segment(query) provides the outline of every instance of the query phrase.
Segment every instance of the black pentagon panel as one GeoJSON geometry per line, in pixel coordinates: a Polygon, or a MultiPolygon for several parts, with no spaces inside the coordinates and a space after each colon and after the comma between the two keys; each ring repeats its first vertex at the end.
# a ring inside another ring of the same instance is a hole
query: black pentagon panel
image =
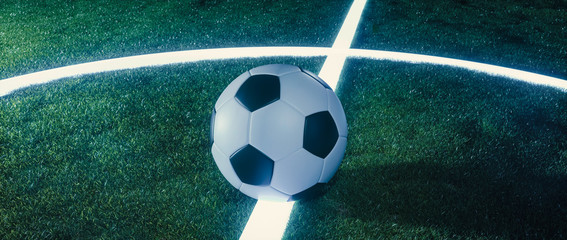
{"type": "Polygon", "coordinates": [[[303,142],[303,148],[315,155],[319,157],[324,158],[330,153],[336,143],[338,139],[338,131],[335,123],[331,115],[328,111],[324,111],[315,113],[306,117],[305,122],[303,142]]]}
{"type": "Polygon", "coordinates": [[[280,99],[280,82],[278,77],[273,75],[267,75],[263,74],[261,75],[255,75],[248,78],[240,87],[235,96],[237,100],[240,104],[246,108],[251,112],[256,110],[280,99]]]}
{"type": "Polygon", "coordinates": [[[211,116],[210,127],[210,145],[212,146],[214,142],[214,126],[216,114],[216,108],[215,110],[213,106],[213,111],[211,116]]]}
{"type": "Polygon", "coordinates": [[[267,156],[251,145],[248,145],[236,151],[230,158],[230,161],[237,175],[243,183],[258,186],[266,186],[270,184],[272,178],[274,166],[274,162],[267,156]]]}
{"type": "Polygon", "coordinates": [[[324,87],[328,89],[332,89],[327,83],[318,76],[315,74],[307,70],[303,69],[300,70],[305,73],[321,84],[324,87]]]}
{"type": "Polygon", "coordinates": [[[299,193],[295,194],[290,197],[289,201],[306,200],[311,200],[315,199],[320,196],[325,192],[327,184],[323,183],[317,183],[311,187],[299,193]]]}

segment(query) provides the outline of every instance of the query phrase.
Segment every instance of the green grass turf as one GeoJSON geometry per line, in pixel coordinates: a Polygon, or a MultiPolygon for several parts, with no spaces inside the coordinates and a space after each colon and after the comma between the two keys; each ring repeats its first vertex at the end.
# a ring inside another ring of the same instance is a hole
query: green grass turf
{"type": "Polygon", "coordinates": [[[558,239],[567,237],[567,132],[567,94],[557,90],[447,67],[361,60],[350,60],[346,66],[345,81],[340,84],[339,94],[345,109],[349,126],[349,140],[345,157],[336,175],[326,188],[327,194],[315,200],[296,203],[286,234],[286,239],[443,239],[558,239]]]}
{"type": "Polygon", "coordinates": [[[256,60],[237,60],[209,62],[106,73],[65,80],[25,89],[0,99],[0,224],[0,239],[132,238],[153,239],[236,239],[241,233],[256,201],[235,190],[220,174],[210,154],[209,129],[210,114],[217,97],[231,80],[252,67],[275,62],[292,64],[316,71],[321,67],[323,59],[268,58],[256,60]]]}
{"type": "Polygon", "coordinates": [[[567,78],[567,16],[567,1],[563,0],[534,1],[528,0],[463,0],[445,1],[427,0],[423,1],[403,0],[370,0],[364,13],[361,27],[352,47],[359,48],[389,50],[425,54],[477,61],[541,73],[563,78],[567,78]]]}
{"type": "Polygon", "coordinates": [[[12,0],[2,0],[0,7],[0,79],[29,72],[96,60],[140,54],[180,50],[226,47],[261,46],[331,46],[350,5],[350,1],[344,0],[316,1],[257,1],[253,0],[223,1],[218,0],[210,1],[166,1],[144,0],[137,1],[85,0],[74,1],[60,0],[32,1],[12,0]]]}
{"type": "MultiPolygon", "coordinates": [[[[297,204],[286,234],[287,239],[450,238],[566,238],[567,140],[567,102],[565,92],[446,67],[356,60],[349,63],[338,92],[347,113],[350,131],[346,159],[322,198],[297,204]]],[[[219,61],[100,74],[29,88],[0,99],[0,238],[155,238],[234,239],[239,236],[254,202],[230,187],[216,168],[208,151],[208,115],[216,97],[228,81],[249,68],[272,62],[293,63],[317,72],[323,60],[280,59],[219,61]],[[220,80],[218,85],[203,84],[203,80],[220,80]]],[[[290,45],[330,47],[351,1],[282,1],[275,3],[249,1],[189,1],[183,4],[173,1],[8,1],[0,3],[0,78],[81,62],[146,53],[216,47],[290,45]]],[[[354,47],[402,51],[454,57],[508,66],[563,77],[567,76],[565,44],[565,1],[455,1],[415,2],[411,1],[369,1],[354,47]]]]}

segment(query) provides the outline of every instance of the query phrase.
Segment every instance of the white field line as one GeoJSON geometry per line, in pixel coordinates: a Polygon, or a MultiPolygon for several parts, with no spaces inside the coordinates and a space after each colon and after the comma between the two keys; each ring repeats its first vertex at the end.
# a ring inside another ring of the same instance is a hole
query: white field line
{"type": "Polygon", "coordinates": [[[240,238],[242,240],[246,239],[247,240],[255,239],[262,240],[272,240],[281,239],[284,233],[293,207],[295,202],[274,202],[262,200],[258,200],[240,238]]]}
{"type": "Polygon", "coordinates": [[[89,74],[146,67],[195,62],[199,61],[244,58],[275,57],[281,56],[298,57],[313,57],[333,55],[339,55],[350,57],[404,62],[416,64],[432,64],[456,67],[497,76],[507,77],[512,79],[556,88],[567,92],[567,80],[524,71],[494,65],[434,56],[387,51],[354,49],[336,49],[317,47],[245,47],[243,48],[231,48],[213,49],[193,50],[142,55],[111,59],[73,65],[37,72],[0,80],[0,97],[5,96],[16,90],[30,86],[49,82],[65,78],[81,76],[89,74]]]}
{"type": "Polygon", "coordinates": [[[534,84],[547,86],[559,89],[567,93],[567,80],[515,69],[488,64],[462,60],[442,57],[417,54],[373,50],[355,49],[350,49],[346,54],[350,57],[356,57],[373,59],[378,60],[386,60],[418,64],[428,64],[441,65],[455,67],[483,73],[490,75],[504,77],[534,84]]]}
{"type": "MultiPolygon", "coordinates": [[[[345,50],[350,48],[352,42],[363,11],[367,0],[355,0],[352,5],[334,42],[331,50],[345,50]]],[[[318,76],[325,80],[330,87],[335,90],[347,56],[343,54],[332,54],[332,51],[328,56],[321,69],[318,76]]]]}
{"type": "MultiPolygon", "coordinates": [[[[260,200],[258,200],[240,238],[240,240],[259,239],[281,239],[285,231],[294,203],[271,203],[260,200]]],[[[342,25],[331,49],[333,50],[342,49],[349,49],[353,39],[365,5],[366,0],[354,0],[342,25]]],[[[338,54],[340,55],[329,54],[326,59],[321,70],[318,75],[334,90],[335,90],[346,59],[346,55],[338,54]]]]}
{"type": "Polygon", "coordinates": [[[295,56],[311,57],[316,56],[325,56],[327,49],[323,48],[316,49],[309,47],[305,48],[301,47],[259,47],[261,48],[254,47],[250,48],[226,48],[212,49],[192,50],[160,53],[131,56],[91,62],[73,65],[32,73],[10,78],[4,80],[0,80],[0,97],[6,95],[15,90],[32,85],[45,83],[64,78],[96,73],[145,67],[160,66],[171,64],[186,63],[207,60],[213,60],[232,59],[246,57],[250,57],[295,56]]]}

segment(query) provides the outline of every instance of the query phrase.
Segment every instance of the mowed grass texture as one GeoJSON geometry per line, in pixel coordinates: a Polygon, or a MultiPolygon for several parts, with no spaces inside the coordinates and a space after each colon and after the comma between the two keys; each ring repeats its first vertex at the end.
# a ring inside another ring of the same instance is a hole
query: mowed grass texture
{"type": "Polygon", "coordinates": [[[285,239],[503,239],[561,239],[567,236],[567,94],[557,90],[447,67],[357,60],[350,60],[346,67],[345,80],[340,86],[339,94],[345,109],[349,126],[349,141],[343,162],[323,197],[309,201],[299,202],[292,213],[285,239]]]}
{"type": "Polygon", "coordinates": [[[170,239],[236,239],[241,233],[254,205],[254,200],[240,193],[229,184],[218,170],[210,153],[209,122],[214,102],[228,83],[242,73],[256,66],[277,62],[297,65],[315,71],[321,67],[323,59],[278,59],[219,61],[107,73],[60,81],[19,91],[0,100],[0,225],[0,239],[80,239],[103,238],[170,239]]]}
{"type": "Polygon", "coordinates": [[[358,35],[353,44],[354,48],[376,49],[424,54],[476,61],[535,72],[567,79],[567,1],[561,0],[536,1],[528,0],[466,0],[444,1],[428,0],[423,1],[401,0],[370,0],[365,11],[358,35]]]}
{"type": "MultiPolygon", "coordinates": [[[[567,239],[567,177],[567,98],[564,92],[453,68],[362,60],[349,60],[338,89],[349,122],[349,143],[343,164],[322,197],[295,205],[285,239],[377,239],[381,238],[454,239],[567,239]]],[[[324,59],[269,58],[258,60],[238,59],[115,72],[69,79],[30,88],[0,98],[0,239],[130,238],[147,239],[238,239],[255,202],[231,187],[218,171],[209,152],[209,116],[215,100],[229,81],[248,69],[268,63],[290,63],[318,73],[324,59]]],[[[176,50],[249,46],[331,46],[351,1],[111,1],[6,1],[0,2],[0,79],[60,66],[109,58],[176,50]]],[[[467,59],[522,69],[566,78],[565,1],[369,1],[352,47],[400,51],[467,59]]]]}
{"type": "Polygon", "coordinates": [[[224,1],[219,0],[169,1],[143,0],[138,1],[84,0],[75,1],[59,0],[36,1],[2,0],[0,7],[0,79],[31,72],[62,66],[116,57],[180,50],[226,47],[271,46],[331,46],[351,3],[347,0],[313,1],[256,1],[252,0],[224,1]]]}

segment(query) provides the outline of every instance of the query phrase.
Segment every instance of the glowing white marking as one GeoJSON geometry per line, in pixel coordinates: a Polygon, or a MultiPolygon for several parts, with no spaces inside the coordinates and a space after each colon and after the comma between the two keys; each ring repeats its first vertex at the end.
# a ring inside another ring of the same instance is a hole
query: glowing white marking
{"type": "Polygon", "coordinates": [[[522,81],[556,88],[567,92],[567,80],[524,71],[487,64],[448,58],[416,54],[375,50],[349,49],[339,50],[335,49],[318,47],[254,47],[246,48],[234,48],[191,50],[185,51],[160,53],[119,58],[92,62],[51,69],[0,80],[0,97],[7,95],[13,91],[33,85],[50,82],[64,78],[111,71],[157,66],[180,63],[186,63],[209,60],[219,60],[241,58],[276,57],[280,56],[299,57],[310,57],[325,56],[333,54],[340,54],[350,57],[354,57],[404,62],[418,64],[431,64],[451,66],[481,72],[491,75],[500,76],[522,81]]]}
{"type": "Polygon", "coordinates": [[[6,95],[15,90],[32,85],[45,83],[64,78],[118,70],[132,69],[144,67],[159,66],[170,64],[194,62],[205,60],[215,60],[230,59],[246,57],[298,56],[308,57],[319,56],[325,56],[326,48],[315,49],[308,47],[305,48],[301,47],[282,48],[278,47],[263,47],[261,48],[254,47],[250,48],[233,48],[211,49],[181,51],[150,54],[118,58],[85,63],[63,67],[32,73],[10,78],[0,81],[0,97],[6,95]]]}
{"type": "Polygon", "coordinates": [[[295,202],[274,202],[262,200],[258,200],[243,232],[240,238],[241,240],[260,239],[262,240],[281,239],[285,231],[290,215],[292,209],[295,202]]]}
{"type": "MultiPolygon", "coordinates": [[[[253,211],[252,215],[248,222],[240,239],[281,239],[285,231],[293,203],[289,207],[289,211],[286,207],[285,203],[270,203],[270,205],[265,205],[268,203],[259,200],[253,211]],[[287,212],[280,212],[276,209],[281,209],[287,212]],[[274,216],[276,213],[282,215],[274,216]]],[[[353,39],[366,2],[366,0],[355,0],[351,6],[331,49],[349,49],[353,39]]],[[[327,58],[324,63],[319,75],[333,90],[335,90],[346,59],[346,54],[328,54],[327,58]]]]}
{"type": "Polygon", "coordinates": [[[450,66],[484,73],[495,76],[505,77],[534,84],[547,86],[557,88],[563,91],[567,91],[567,81],[563,79],[548,76],[529,72],[510,68],[475,62],[441,57],[407,53],[374,50],[354,49],[349,49],[348,56],[355,57],[368,58],[378,60],[386,60],[404,62],[416,64],[430,64],[450,66]]]}
{"type": "MultiPolygon", "coordinates": [[[[355,0],[352,5],[338,34],[332,47],[332,50],[349,49],[357,29],[366,1],[367,0],[355,0]]],[[[323,65],[321,70],[318,75],[320,77],[334,90],[335,90],[347,56],[344,52],[336,51],[331,51],[323,65]]]]}

